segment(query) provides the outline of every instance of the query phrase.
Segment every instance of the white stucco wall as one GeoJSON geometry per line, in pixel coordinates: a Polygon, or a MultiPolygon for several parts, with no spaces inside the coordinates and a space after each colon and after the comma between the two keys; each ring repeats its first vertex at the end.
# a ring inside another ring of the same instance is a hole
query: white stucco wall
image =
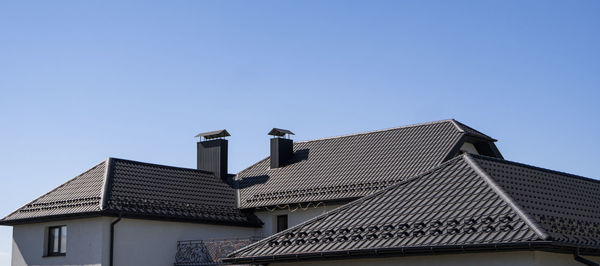
{"type": "MultiPolygon", "coordinates": [[[[77,219],[46,223],[41,223],[13,226],[13,241],[12,266],[33,265],[108,265],[109,259],[110,237],[110,223],[117,219],[113,217],[100,217],[96,218],[77,219]],[[46,243],[45,237],[49,226],[67,225],[67,249],[66,256],[52,257],[45,257],[46,243]]],[[[123,218],[115,227],[114,266],[141,265],[156,266],[173,265],[175,258],[178,240],[185,240],[219,239],[232,238],[244,238],[260,235],[260,229],[258,228],[161,221],[123,218]]]]}
{"type": "Polygon", "coordinates": [[[288,227],[292,227],[317,216],[341,206],[342,205],[320,205],[316,208],[311,205],[306,209],[291,207],[288,209],[282,209],[271,211],[263,210],[255,213],[260,219],[264,224],[260,232],[261,235],[266,237],[276,233],[276,216],[281,215],[288,214],[288,227]]]}
{"type": "Polygon", "coordinates": [[[99,265],[106,264],[108,257],[108,243],[110,218],[104,217],[97,218],[77,219],[54,222],[22,225],[13,226],[12,266],[31,265],[99,265]],[[61,225],[67,225],[67,252],[66,256],[52,257],[44,257],[46,250],[46,241],[45,237],[50,226],[58,226],[61,225]]]}
{"type": "Polygon", "coordinates": [[[177,241],[184,240],[218,239],[239,238],[244,238],[258,235],[260,230],[257,228],[187,223],[132,219],[122,219],[115,227],[115,245],[114,262],[116,266],[127,265],[136,265],[157,266],[174,265],[176,252],[177,241]]]}
{"type": "MultiPolygon", "coordinates": [[[[274,263],[269,265],[273,266],[280,265],[284,266],[305,265],[319,266],[332,265],[354,266],[371,265],[395,265],[400,266],[404,265],[419,266],[432,266],[436,265],[453,266],[478,266],[482,265],[489,266],[503,266],[507,265],[516,266],[526,265],[531,266],[560,266],[564,265],[569,266],[581,266],[582,264],[574,260],[572,254],[563,254],[535,251],[520,251],[516,252],[506,252],[476,253],[445,255],[430,255],[365,259],[328,260],[320,261],[291,262],[287,263],[274,263]]],[[[585,257],[596,262],[600,262],[600,257],[585,257]]]]}
{"type": "Polygon", "coordinates": [[[479,153],[476,148],[473,144],[468,142],[464,142],[459,151],[466,152],[473,154],[479,154],[479,153]]]}

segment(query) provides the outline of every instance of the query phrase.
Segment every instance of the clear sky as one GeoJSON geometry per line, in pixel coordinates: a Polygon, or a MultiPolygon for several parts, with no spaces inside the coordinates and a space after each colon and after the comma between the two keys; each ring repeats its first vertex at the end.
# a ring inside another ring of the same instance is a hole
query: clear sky
{"type": "MultiPolygon", "coordinates": [[[[598,133],[600,129],[600,1],[541,1],[162,1],[76,1],[0,2],[0,215],[5,215],[109,157],[195,168],[195,133],[225,128],[230,132],[230,172],[236,172],[269,154],[267,132],[274,126],[294,130],[297,141],[450,118],[456,119],[498,139],[498,147],[507,159],[595,178],[600,178],[598,133]]],[[[11,247],[11,227],[0,227],[0,265],[8,264],[11,247]]]]}

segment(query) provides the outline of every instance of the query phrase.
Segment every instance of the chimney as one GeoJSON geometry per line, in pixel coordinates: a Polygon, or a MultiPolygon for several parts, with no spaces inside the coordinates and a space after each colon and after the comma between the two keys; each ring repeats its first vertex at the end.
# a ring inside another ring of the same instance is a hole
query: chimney
{"type": "Polygon", "coordinates": [[[288,164],[292,160],[293,156],[293,141],[289,137],[290,135],[294,135],[294,133],[288,130],[282,129],[274,128],[267,134],[273,136],[270,141],[270,165],[271,169],[282,167],[288,164]]]}
{"type": "Polygon", "coordinates": [[[197,144],[197,169],[212,172],[214,173],[216,177],[225,179],[228,174],[227,159],[228,161],[228,140],[223,138],[231,135],[224,129],[215,131],[200,133],[194,137],[199,137],[202,139],[197,144]]]}

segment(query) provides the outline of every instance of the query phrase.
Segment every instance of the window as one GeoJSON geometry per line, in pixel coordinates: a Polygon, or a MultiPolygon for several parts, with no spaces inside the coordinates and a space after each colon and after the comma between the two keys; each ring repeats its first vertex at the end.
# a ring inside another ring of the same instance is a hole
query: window
{"type": "Polygon", "coordinates": [[[67,237],[67,226],[56,226],[54,227],[49,227],[48,236],[48,249],[47,256],[62,256],[66,255],[67,237]]]}
{"type": "Polygon", "coordinates": [[[277,218],[277,232],[280,232],[287,229],[288,227],[288,215],[278,215],[277,218]]]}

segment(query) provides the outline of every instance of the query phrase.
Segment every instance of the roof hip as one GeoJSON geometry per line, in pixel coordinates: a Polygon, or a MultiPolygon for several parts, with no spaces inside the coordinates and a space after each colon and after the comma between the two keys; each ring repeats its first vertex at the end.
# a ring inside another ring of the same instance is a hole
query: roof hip
{"type": "Polygon", "coordinates": [[[503,190],[500,185],[497,184],[472,158],[470,154],[467,153],[462,155],[467,163],[473,168],[479,176],[483,178],[496,193],[506,202],[510,205],[513,209],[531,228],[541,239],[545,240],[549,240],[549,234],[525,211],[503,190]]]}

